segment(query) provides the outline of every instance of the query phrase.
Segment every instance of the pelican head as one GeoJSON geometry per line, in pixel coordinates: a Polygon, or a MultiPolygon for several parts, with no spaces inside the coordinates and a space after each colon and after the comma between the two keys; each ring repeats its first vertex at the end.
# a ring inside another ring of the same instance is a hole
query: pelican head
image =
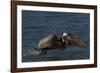
{"type": "Polygon", "coordinates": [[[63,37],[67,36],[69,34],[64,32],[62,36],[63,37]]]}
{"type": "Polygon", "coordinates": [[[69,36],[67,35],[69,34],[64,32],[62,36],[62,41],[65,42],[65,41],[64,37],[69,36]]]}

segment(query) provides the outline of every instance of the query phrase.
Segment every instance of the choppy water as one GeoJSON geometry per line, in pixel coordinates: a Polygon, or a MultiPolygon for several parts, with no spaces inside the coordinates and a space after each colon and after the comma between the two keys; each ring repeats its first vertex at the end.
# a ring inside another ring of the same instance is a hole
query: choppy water
{"type": "Polygon", "coordinates": [[[74,13],[54,12],[38,11],[31,11],[23,10],[22,13],[22,62],[28,62],[47,61],[64,60],[72,60],[85,59],[89,59],[89,55],[90,51],[89,46],[89,29],[90,31],[89,27],[90,21],[89,23],[90,17],[89,19],[90,15],[87,13],[74,13]],[[45,55],[41,55],[39,56],[40,51],[37,51],[33,48],[36,48],[39,40],[40,39],[44,36],[48,34],[53,34],[60,35],[64,32],[70,32],[75,34],[80,37],[84,40],[86,44],[86,48],[85,49],[81,49],[74,46],[68,46],[70,47],[63,49],[65,50],[56,50],[58,49],[47,51],[47,54],[45,55]]]}

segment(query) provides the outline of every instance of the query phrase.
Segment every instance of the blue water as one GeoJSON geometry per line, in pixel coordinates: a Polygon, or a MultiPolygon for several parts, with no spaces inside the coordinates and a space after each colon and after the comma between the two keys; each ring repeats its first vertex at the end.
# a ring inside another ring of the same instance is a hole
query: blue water
{"type": "Polygon", "coordinates": [[[85,59],[89,59],[90,55],[88,54],[90,54],[89,50],[90,52],[89,43],[90,39],[88,38],[90,37],[89,30],[90,24],[89,19],[90,21],[90,17],[89,13],[79,13],[63,12],[55,12],[39,11],[33,11],[23,10],[22,13],[22,62],[27,62],[48,61],[65,60],[72,60],[85,59]],[[86,44],[86,48],[83,49],[75,47],[76,46],[68,46],[70,47],[63,49],[65,50],[59,50],[55,49],[53,50],[47,51],[47,54],[45,55],[41,55],[39,56],[40,51],[37,51],[33,48],[36,48],[39,40],[44,36],[48,34],[53,34],[60,35],[64,32],[69,32],[74,34],[78,36],[84,40],[86,44]]]}

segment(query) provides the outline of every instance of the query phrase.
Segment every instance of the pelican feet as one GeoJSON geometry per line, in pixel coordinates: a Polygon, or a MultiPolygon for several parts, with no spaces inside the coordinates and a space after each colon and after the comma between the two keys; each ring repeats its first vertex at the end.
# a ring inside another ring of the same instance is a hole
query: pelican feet
{"type": "Polygon", "coordinates": [[[42,50],[40,54],[41,55],[46,55],[47,52],[42,50]]]}

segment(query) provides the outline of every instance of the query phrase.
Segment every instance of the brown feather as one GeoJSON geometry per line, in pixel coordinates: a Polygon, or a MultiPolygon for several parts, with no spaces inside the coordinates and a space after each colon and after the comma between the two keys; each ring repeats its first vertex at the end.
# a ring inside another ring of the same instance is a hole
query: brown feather
{"type": "Polygon", "coordinates": [[[76,45],[76,46],[81,48],[85,48],[85,42],[83,40],[76,36],[72,34],[69,34],[71,35],[66,36],[70,45],[76,45]]]}

